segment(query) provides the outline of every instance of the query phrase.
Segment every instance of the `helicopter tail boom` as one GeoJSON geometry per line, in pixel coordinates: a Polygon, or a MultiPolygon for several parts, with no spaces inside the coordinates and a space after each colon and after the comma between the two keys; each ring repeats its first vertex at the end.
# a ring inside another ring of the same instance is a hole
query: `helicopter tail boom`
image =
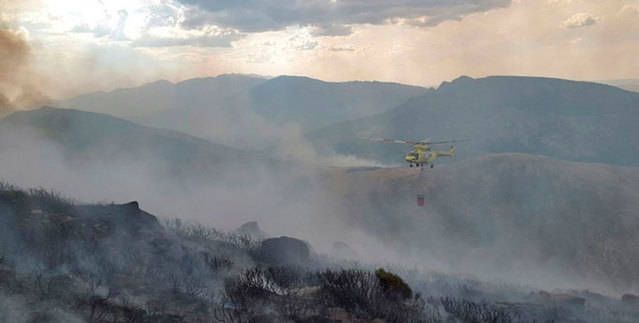
{"type": "Polygon", "coordinates": [[[456,152],[456,151],[455,147],[451,147],[448,151],[438,151],[437,154],[440,158],[441,156],[454,157],[456,152]]]}

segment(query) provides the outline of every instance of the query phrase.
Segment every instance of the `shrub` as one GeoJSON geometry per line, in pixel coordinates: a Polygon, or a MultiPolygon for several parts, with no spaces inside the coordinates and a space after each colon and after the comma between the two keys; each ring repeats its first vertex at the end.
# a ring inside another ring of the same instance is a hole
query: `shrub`
{"type": "Polygon", "coordinates": [[[390,272],[386,271],[382,268],[378,268],[375,272],[377,278],[382,289],[387,297],[396,299],[405,300],[412,298],[412,291],[410,287],[404,282],[402,278],[390,272]]]}
{"type": "Polygon", "coordinates": [[[517,318],[515,313],[510,313],[504,310],[488,304],[482,304],[462,299],[459,299],[446,297],[440,299],[440,301],[446,311],[452,314],[457,318],[465,322],[484,322],[501,323],[512,322],[517,318]]]}
{"type": "Polygon", "coordinates": [[[388,322],[436,322],[440,320],[437,311],[425,312],[425,304],[419,295],[412,296],[412,292],[409,286],[398,276],[382,269],[373,272],[355,269],[337,271],[327,270],[317,274],[322,293],[321,300],[325,307],[340,307],[362,319],[369,320],[380,318],[388,322]]]}

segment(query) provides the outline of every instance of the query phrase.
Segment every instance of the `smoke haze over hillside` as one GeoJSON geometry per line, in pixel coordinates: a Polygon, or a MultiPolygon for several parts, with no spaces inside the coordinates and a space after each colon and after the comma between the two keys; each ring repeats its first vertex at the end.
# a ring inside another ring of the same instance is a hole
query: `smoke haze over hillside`
{"type": "MultiPolygon", "coordinates": [[[[156,148],[157,143],[166,146],[170,138],[177,138],[177,147],[189,147],[189,138],[147,128],[108,117],[70,110],[45,109],[21,114],[26,122],[11,118],[14,128],[5,123],[0,141],[0,179],[26,187],[47,187],[84,202],[125,202],[138,199],[144,209],[165,218],[176,217],[231,230],[248,221],[257,221],[268,234],[294,236],[306,239],[320,252],[332,253],[335,242],[345,242],[355,252],[354,259],[472,275],[485,279],[524,283],[539,287],[590,288],[610,293],[627,292],[636,282],[630,270],[635,266],[634,248],[612,247],[635,243],[625,232],[603,240],[584,223],[600,223],[601,230],[617,230],[623,221],[628,226],[634,210],[633,180],[637,175],[634,169],[606,169],[593,164],[578,164],[521,156],[474,159],[428,171],[425,177],[418,177],[418,170],[392,169],[377,171],[334,169],[318,163],[323,159],[271,161],[256,153],[228,150],[222,146],[212,149],[225,152],[212,159],[188,149],[156,148]],[[619,250],[626,261],[607,264],[603,257],[611,248],[619,250]],[[99,138],[113,138],[111,133],[130,133],[128,141],[136,145],[121,144],[122,140],[103,141],[99,138]],[[415,205],[415,193],[425,193],[428,205],[424,210],[415,205]],[[65,128],[46,128],[56,118],[62,118],[65,128]],[[79,130],[90,123],[88,117],[96,118],[102,126],[79,130]],[[592,247],[601,252],[591,253],[586,242],[578,239],[592,237],[592,247]],[[618,183],[620,175],[630,182],[622,186],[618,183]],[[564,188],[554,193],[545,193],[558,187],[564,188]],[[527,238],[521,241],[517,231],[527,238]]],[[[293,152],[301,151],[294,144],[281,143],[293,152]]],[[[209,145],[203,141],[199,152],[209,145]]]]}
{"type": "MultiPolygon", "coordinates": [[[[321,174],[327,171],[316,167],[319,159],[300,164],[301,160],[280,162],[269,161],[258,153],[235,151],[221,147],[213,147],[223,153],[213,159],[194,156],[191,150],[182,150],[189,138],[179,139],[175,150],[169,149],[167,154],[156,153],[167,142],[153,143],[158,135],[149,130],[143,130],[134,138],[126,139],[140,144],[131,147],[117,143],[118,140],[103,142],[100,136],[89,142],[52,139],[57,137],[50,132],[60,131],[59,138],[65,138],[83,125],[70,122],[69,129],[41,128],[24,125],[12,127],[5,122],[0,140],[0,179],[26,187],[44,187],[53,189],[83,202],[124,202],[135,199],[147,210],[165,218],[177,217],[231,230],[245,222],[257,220],[264,229],[272,234],[285,234],[305,237],[323,248],[330,247],[332,241],[326,239],[344,240],[346,232],[341,229],[339,202],[333,199],[321,181],[321,174]]],[[[88,129],[89,133],[75,132],[74,138],[89,138],[94,130],[104,136],[108,133],[123,131],[118,122],[116,128],[88,129]]],[[[63,115],[81,113],[68,110],[64,112],[51,111],[44,121],[52,120],[57,113],[65,120],[76,120],[63,115]]],[[[290,147],[288,153],[301,153],[294,142],[284,142],[281,147],[290,147]]],[[[48,111],[23,112],[29,121],[30,115],[48,111]]],[[[298,158],[317,158],[311,152],[298,158]]],[[[344,164],[352,161],[336,161],[344,164]]]]}
{"type": "Polygon", "coordinates": [[[636,322],[639,315],[639,168],[639,0],[471,0],[323,1],[225,0],[0,0],[0,323],[65,322],[327,322],[636,322]]]}

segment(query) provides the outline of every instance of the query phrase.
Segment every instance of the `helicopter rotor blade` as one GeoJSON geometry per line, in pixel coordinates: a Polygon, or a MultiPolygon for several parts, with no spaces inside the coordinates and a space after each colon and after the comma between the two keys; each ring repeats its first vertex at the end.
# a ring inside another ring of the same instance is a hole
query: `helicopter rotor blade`
{"type": "Polygon", "coordinates": [[[387,143],[404,144],[418,144],[419,142],[410,141],[393,139],[379,138],[369,138],[369,140],[379,142],[387,143]]]}
{"type": "Polygon", "coordinates": [[[425,144],[429,144],[433,145],[440,144],[452,143],[465,142],[471,140],[469,139],[457,139],[453,140],[438,141],[426,142],[422,142],[425,144]]]}
{"type": "Polygon", "coordinates": [[[453,140],[435,141],[423,140],[425,141],[412,141],[406,140],[390,139],[382,138],[376,137],[378,138],[363,138],[371,141],[387,143],[404,144],[416,145],[420,144],[425,145],[432,145],[449,143],[453,143],[469,141],[471,139],[457,139],[453,140]]]}

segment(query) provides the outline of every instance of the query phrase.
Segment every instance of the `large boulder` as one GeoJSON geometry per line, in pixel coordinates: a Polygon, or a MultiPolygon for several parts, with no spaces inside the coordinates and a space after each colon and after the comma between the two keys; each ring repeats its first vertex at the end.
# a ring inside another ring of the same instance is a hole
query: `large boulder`
{"type": "Polygon", "coordinates": [[[565,293],[552,293],[544,291],[539,291],[536,295],[538,299],[545,303],[552,303],[565,305],[580,306],[585,306],[586,300],[582,297],[577,296],[565,293]]]}
{"type": "Polygon", "coordinates": [[[159,222],[156,217],[140,209],[138,201],[133,201],[125,204],[95,205],[81,205],[74,208],[73,214],[95,230],[104,234],[110,234],[114,232],[125,232],[136,235],[142,232],[159,232],[163,230],[162,226],[159,222]]]}
{"type": "Polygon", "coordinates": [[[621,299],[623,303],[631,305],[639,305],[639,296],[638,296],[634,294],[631,294],[627,293],[629,294],[624,294],[621,299]]]}
{"type": "Polygon", "coordinates": [[[258,256],[259,260],[272,264],[295,264],[299,265],[307,263],[310,259],[310,248],[307,242],[299,239],[284,236],[276,238],[270,238],[262,241],[261,245],[258,251],[258,256]]]}

